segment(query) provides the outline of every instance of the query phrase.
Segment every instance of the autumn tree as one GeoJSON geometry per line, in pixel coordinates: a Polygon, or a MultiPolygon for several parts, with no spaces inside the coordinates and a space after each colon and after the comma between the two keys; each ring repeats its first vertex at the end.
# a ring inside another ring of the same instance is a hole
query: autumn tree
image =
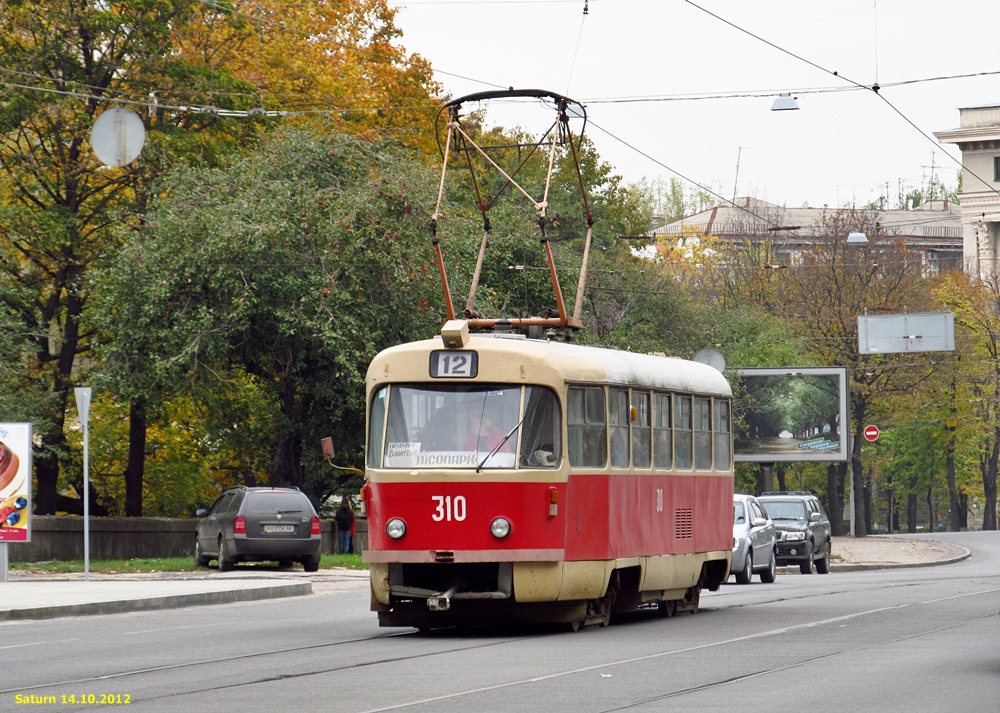
{"type": "MultiPolygon", "coordinates": [[[[175,54],[187,67],[204,67],[206,85],[215,89],[199,99],[215,108],[233,97],[225,77],[231,76],[245,87],[238,99],[242,104],[285,113],[295,124],[322,133],[328,131],[388,138],[430,154],[433,149],[432,119],[440,103],[434,97],[439,91],[429,62],[418,55],[409,54],[399,42],[403,34],[394,22],[398,9],[384,0],[317,0],[307,3],[291,4],[274,0],[235,0],[207,5],[208,9],[178,29],[173,37],[175,54]]],[[[184,86],[170,85],[156,97],[161,104],[191,104],[191,97],[184,86]]]]}
{"type": "MultiPolygon", "coordinates": [[[[0,175],[0,299],[24,326],[33,355],[34,391],[52,396],[38,420],[40,441],[36,451],[36,511],[81,510],[81,504],[59,497],[60,461],[66,453],[65,414],[69,389],[87,376],[79,368],[98,337],[88,316],[87,272],[116,251],[115,227],[125,221],[139,222],[152,179],[178,163],[217,165],[229,155],[251,148],[256,137],[279,120],[263,111],[302,112],[300,116],[331,116],[357,132],[394,133],[417,146],[427,112],[409,108],[433,102],[429,65],[396,45],[400,31],[393,25],[394,11],[381,0],[309,3],[292,8],[272,2],[202,3],[187,0],[59,3],[20,0],[6,3],[0,18],[0,53],[4,58],[4,82],[0,89],[0,175]],[[148,138],[141,158],[129,166],[102,170],[90,150],[90,131],[97,116],[114,101],[141,112],[148,138]]],[[[123,388],[118,395],[130,399],[131,449],[125,473],[127,514],[141,513],[146,421],[150,395],[123,388]]]]}
{"type": "MultiPolygon", "coordinates": [[[[972,391],[970,399],[955,400],[974,403],[974,418],[977,461],[982,480],[985,499],[983,529],[997,529],[997,476],[1000,459],[1000,280],[994,276],[986,276],[974,284],[963,275],[954,273],[938,287],[934,295],[955,313],[956,339],[960,339],[963,332],[973,338],[972,352],[966,354],[966,364],[962,370],[955,369],[957,390],[959,381],[972,391]]],[[[956,408],[955,425],[966,424],[965,418],[960,419],[956,408]]]]}
{"type": "Polygon", "coordinates": [[[900,313],[907,311],[925,311],[930,303],[930,294],[922,279],[920,257],[908,250],[899,238],[885,233],[879,225],[877,213],[863,210],[846,210],[827,214],[811,249],[804,253],[802,263],[788,269],[788,312],[796,318],[796,329],[819,364],[848,367],[851,396],[849,424],[840,424],[844,433],[853,427],[852,475],[851,486],[856,494],[853,518],[856,536],[866,536],[870,515],[865,508],[866,481],[861,457],[862,431],[874,409],[892,394],[907,392],[929,376],[934,367],[924,354],[860,354],[858,350],[858,315],[900,313]],[[847,244],[846,237],[853,229],[867,233],[869,242],[861,248],[847,244]]]}
{"type": "Polygon", "coordinates": [[[165,55],[172,27],[188,21],[198,4],[139,0],[122,4],[50,3],[28,0],[6,3],[0,18],[0,53],[5,57],[5,82],[0,88],[0,295],[6,309],[26,325],[37,391],[51,395],[43,418],[51,427],[42,430],[34,461],[37,479],[36,512],[45,513],[80,507],[57,497],[61,462],[66,444],[64,429],[68,393],[77,380],[78,359],[91,350],[95,334],[85,312],[90,295],[84,283],[87,272],[113,249],[110,237],[118,216],[135,208],[139,168],[100,170],[89,146],[90,129],[108,99],[119,98],[124,89],[155,65],[166,73],[173,60],[165,55]]]}

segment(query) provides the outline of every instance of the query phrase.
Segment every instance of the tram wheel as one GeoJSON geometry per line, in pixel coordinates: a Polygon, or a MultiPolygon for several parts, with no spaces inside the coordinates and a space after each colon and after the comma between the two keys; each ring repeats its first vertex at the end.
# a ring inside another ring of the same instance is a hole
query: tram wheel
{"type": "Polygon", "coordinates": [[[692,604],[690,609],[690,613],[694,614],[698,613],[700,604],[700,589],[697,589],[694,594],[692,600],[692,604]]]}
{"type": "Polygon", "coordinates": [[[668,618],[673,617],[676,611],[677,600],[658,601],[658,610],[661,617],[668,618]]]}
{"type": "Polygon", "coordinates": [[[578,620],[568,622],[564,622],[563,625],[564,630],[568,632],[578,632],[581,627],[581,622],[578,620]]]}

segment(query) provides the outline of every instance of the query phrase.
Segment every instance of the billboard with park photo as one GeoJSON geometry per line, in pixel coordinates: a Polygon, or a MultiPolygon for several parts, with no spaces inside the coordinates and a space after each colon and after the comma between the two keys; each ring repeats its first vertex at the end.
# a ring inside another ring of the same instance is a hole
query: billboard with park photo
{"type": "Polygon", "coordinates": [[[839,462],[848,460],[848,393],[846,368],[801,367],[797,368],[752,368],[736,370],[739,376],[735,389],[734,422],[734,457],[737,462],[761,462],[765,463],[809,461],[839,462]]]}

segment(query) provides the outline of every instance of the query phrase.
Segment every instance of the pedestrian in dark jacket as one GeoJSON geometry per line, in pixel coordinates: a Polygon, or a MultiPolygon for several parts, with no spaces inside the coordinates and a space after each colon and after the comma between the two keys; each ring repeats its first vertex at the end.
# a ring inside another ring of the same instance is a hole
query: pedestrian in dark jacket
{"type": "Polygon", "coordinates": [[[350,551],[352,532],[355,520],[355,515],[350,503],[349,498],[344,496],[341,501],[340,506],[337,510],[334,517],[337,528],[338,546],[338,553],[345,554],[350,551]]]}

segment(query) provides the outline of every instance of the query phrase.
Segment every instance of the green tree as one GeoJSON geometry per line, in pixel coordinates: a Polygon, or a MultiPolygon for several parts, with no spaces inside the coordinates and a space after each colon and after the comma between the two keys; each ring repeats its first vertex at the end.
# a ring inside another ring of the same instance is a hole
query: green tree
{"type": "Polygon", "coordinates": [[[427,188],[434,178],[421,163],[387,147],[340,135],[323,141],[300,132],[287,132],[268,140],[261,150],[225,169],[182,169],[162,184],[164,196],[151,204],[144,227],[134,233],[96,285],[102,325],[115,338],[99,352],[105,366],[119,382],[131,379],[157,389],[182,385],[195,397],[203,389],[239,395],[230,382],[252,380],[274,406],[274,434],[262,446],[272,449],[268,473],[271,485],[300,485],[319,503],[351,478],[343,473],[332,479],[318,452],[321,437],[332,435],[343,465],[361,466],[364,437],[364,376],[369,360],[382,348],[432,333],[439,313],[430,306],[437,292],[436,271],[429,248],[427,188]]]}

